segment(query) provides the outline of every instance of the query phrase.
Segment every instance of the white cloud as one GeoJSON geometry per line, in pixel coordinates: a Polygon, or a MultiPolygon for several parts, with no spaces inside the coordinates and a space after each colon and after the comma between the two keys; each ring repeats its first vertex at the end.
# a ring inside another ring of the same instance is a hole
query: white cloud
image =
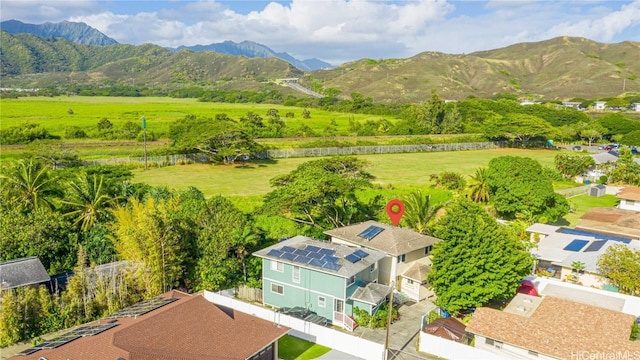
{"type": "Polygon", "coordinates": [[[496,48],[519,42],[539,41],[558,36],[580,36],[606,42],[631,34],[631,40],[640,40],[640,0],[630,1],[490,1],[471,5],[443,0],[292,0],[288,3],[271,2],[262,9],[244,14],[232,11],[226,4],[213,1],[189,1],[158,2],[159,6],[150,6],[151,2],[136,2],[144,4],[144,11],[126,13],[104,10],[106,3],[93,0],[38,1],[32,0],[2,0],[2,18],[7,20],[6,10],[20,20],[30,18],[18,16],[34,9],[44,18],[48,11],[52,21],[68,20],[85,22],[120,42],[137,44],[149,42],[164,46],[175,47],[182,45],[208,44],[228,40],[236,41],[251,40],[267,45],[276,51],[285,51],[299,58],[315,57],[337,63],[366,57],[371,58],[408,57],[423,51],[438,51],[450,53],[463,53],[496,48]],[[46,11],[45,5],[55,8],[46,11]]]}
{"type": "Polygon", "coordinates": [[[60,22],[58,21],[66,20],[71,16],[90,13],[98,8],[97,0],[72,0],[58,1],[26,0],[2,0],[0,3],[0,14],[3,20],[14,19],[29,23],[60,22]]]}

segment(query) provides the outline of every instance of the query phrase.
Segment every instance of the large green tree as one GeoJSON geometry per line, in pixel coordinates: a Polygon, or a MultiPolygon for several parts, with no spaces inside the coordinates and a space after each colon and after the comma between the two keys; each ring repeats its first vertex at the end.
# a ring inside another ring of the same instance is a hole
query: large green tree
{"type": "Polygon", "coordinates": [[[447,214],[436,223],[433,234],[444,241],[435,244],[432,254],[432,269],[428,276],[428,281],[437,295],[436,303],[442,308],[450,312],[485,305],[493,300],[504,301],[514,294],[522,278],[531,272],[533,261],[531,256],[526,250],[523,243],[514,236],[513,232],[498,223],[482,206],[464,198],[459,198],[447,208],[447,214]]]}
{"type": "Polygon", "coordinates": [[[619,288],[624,292],[634,295],[640,294],[640,251],[630,248],[623,244],[618,244],[608,247],[606,252],[599,257],[597,263],[600,273],[608,279],[611,283],[619,288]]]}
{"type": "Polygon", "coordinates": [[[54,208],[54,199],[61,197],[63,193],[57,182],[57,177],[50,172],[50,168],[41,162],[30,159],[28,160],[20,160],[11,167],[6,174],[0,174],[4,194],[8,198],[24,204],[29,208],[34,209],[43,206],[50,208],[54,208]]]}
{"type": "Polygon", "coordinates": [[[507,139],[511,141],[517,141],[525,148],[530,140],[537,137],[548,138],[554,135],[556,131],[548,122],[541,118],[533,115],[514,113],[510,113],[500,117],[494,117],[484,123],[484,133],[487,137],[495,139],[507,139]]]}
{"type": "Polygon", "coordinates": [[[268,215],[281,215],[298,223],[308,225],[317,229],[322,230],[339,227],[373,218],[381,206],[378,196],[369,202],[362,201],[357,195],[358,191],[371,187],[372,175],[365,171],[366,162],[353,157],[334,157],[330,159],[315,160],[304,163],[288,174],[272,178],[271,183],[276,189],[265,195],[261,213],[268,215]]]}
{"type": "Polygon", "coordinates": [[[525,157],[503,156],[492,159],[489,163],[487,174],[487,181],[490,189],[491,201],[499,215],[507,219],[513,219],[523,217],[532,222],[538,222],[551,223],[568,213],[569,207],[567,200],[562,196],[554,192],[551,180],[545,177],[542,166],[536,160],[525,157]]]}
{"type": "Polygon", "coordinates": [[[402,220],[404,224],[418,232],[423,234],[427,234],[430,232],[430,228],[435,220],[437,212],[442,208],[442,204],[433,204],[431,195],[425,195],[419,190],[409,193],[404,199],[405,211],[402,220]]]}
{"type": "Polygon", "coordinates": [[[565,178],[571,179],[585,172],[590,166],[594,166],[595,162],[592,156],[588,155],[578,155],[567,153],[558,153],[554,158],[554,164],[556,169],[562,173],[565,178]]]}

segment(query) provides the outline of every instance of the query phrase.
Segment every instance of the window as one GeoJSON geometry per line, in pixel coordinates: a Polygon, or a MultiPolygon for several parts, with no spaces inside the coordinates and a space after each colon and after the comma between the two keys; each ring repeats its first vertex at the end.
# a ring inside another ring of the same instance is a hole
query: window
{"type": "Polygon", "coordinates": [[[398,263],[404,263],[406,260],[406,254],[401,254],[403,255],[399,255],[397,258],[398,263]]]}
{"type": "Polygon", "coordinates": [[[292,279],[293,283],[300,283],[300,267],[298,266],[293,266],[292,277],[292,279]]]}
{"type": "Polygon", "coordinates": [[[277,271],[279,272],[283,272],[283,263],[278,261],[272,260],[270,260],[271,265],[270,266],[271,270],[277,271]]]}
{"type": "Polygon", "coordinates": [[[489,338],[486,338],[485,340],[485,344],[490,345],[494,345],[494,340],[489,338]]]}
{"type": "Polygon", "coordinates": [[[539,354],[540,353],[530,350],[529,349],[528,354],[532,356],[536,356],[536,358],[539,354]]]}
{"type": "Polygon", "coordinates": [[[357,277],[353,276],[347,279],[347,286],[348,286],[354,283],[355,282],[355,278],[357,277]]]}
{"type": "Polygon", "coordinates": [[[411,285],[415,284],[414,283],[414,281],[410,279],[407,279],[407,283],[411,285]]]}
{"type": "Polygon", "coordinates": [[[433,245],[429,245],[431,246],[427,246],[425,249],[425,255],[429,255],[430,253],[433,249],[433,245]]]}
{"type": "Polygon", "coordinates": [[[370,268],[370,272],[372,272],[376,270],[376,264],[378,263],[375,263],[371,265],[370,268]]]}
{"type": "Polygon", "coordinates": [[[271,286],[271,292],[274,293],[281,295],[285,294],[284,293],[284,289],[282,285],[274,283],[272,283],[271,286]]]}
{"type": "Polygon", "coordinates": [[[325,297],[319,296],[318,299],[318,307],[321,308],[325,308],[326,304],[326,300],[325,297]]]}
{"type": "Polygon", "coordinates": [[[501,349],[503,345],[503,343],[498,341],[495,341],[494,344],[495,347],[499,349],[501,349]]]}

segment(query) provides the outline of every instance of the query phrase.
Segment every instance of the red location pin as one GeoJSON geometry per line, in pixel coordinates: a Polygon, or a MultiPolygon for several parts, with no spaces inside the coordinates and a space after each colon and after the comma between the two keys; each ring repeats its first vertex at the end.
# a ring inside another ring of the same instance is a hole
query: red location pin
{"type": "Polygon", "coordinates": [[[397,199],[393,199],[388,202],[386,206],[386,211],[394,226],[398,226],[399,223],[403,215],[405,210],[405,206],[402,201],[397,199]]]}

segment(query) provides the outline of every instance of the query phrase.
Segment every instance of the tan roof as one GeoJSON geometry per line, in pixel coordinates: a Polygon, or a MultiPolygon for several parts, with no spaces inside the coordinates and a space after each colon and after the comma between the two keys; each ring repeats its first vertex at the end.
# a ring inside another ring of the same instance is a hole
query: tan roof
{"type": "Polygon", "coordinates": [[[640,238],[640,213],[635,211],[609,207],[603,207],[599,208],[593,208],[582,216],[576,228],[579,229],[614,235],[623,236],[634,238],[640,238]]]}
{"type": "MultiPolygon", "coordinates": [[[[26,356],[16,356],[15,360],[44,358],[51,359],[194,359],[246,359],[288,332],[289,328],[275,325],[271,322],[253,316],[216,305],[199,295],[185,297],[136,318],[116,318],[119,325],[96,335],[83,337],[53,349],[41,350],[26,356]]],[[[173,292],[164,297],[181,296],[173,292]]]]}
{"type": "Polygon", "coordinates": [[[401,228],[371,220],[364,222],[330,230],[324,233],[328,235],[348,242],[384,252],[390,255],[397,256],[432,245],[441,240],[437,238],[421,234],[412,230],[401,228]],[[357,236],[371,226],[377,226],[384,230],[370,240],[357,236]]]}
{"type": "Polygon", "coordinates": [[[537,308],[529,317],[517,314],[484,307],[476,309],[466,330],[471,333],[542,354],[562,359],[570,359],[575,358],[575,353],[583,351],[590,354],[624,352],[635,353],[640,351],[640,342],[633,342],[629,340],[631,328],[636,316],[607,309],[547,296],[542,299],[537,308]]]}
{"type": "Polygon", "coordinates": [[[618,198],[627,200],[640,201],[640,187],[625,187],[618,192],[617,195],[618,198]]]}
{"type": "Polygon", "coordinates": [[[426,278],[427,274],[431,271],[431,267],[428,265],[418,261],[411,264],[401,275],[403,277],[416,281],[420,283],[425,283],[427,282],[426,278]]]}

